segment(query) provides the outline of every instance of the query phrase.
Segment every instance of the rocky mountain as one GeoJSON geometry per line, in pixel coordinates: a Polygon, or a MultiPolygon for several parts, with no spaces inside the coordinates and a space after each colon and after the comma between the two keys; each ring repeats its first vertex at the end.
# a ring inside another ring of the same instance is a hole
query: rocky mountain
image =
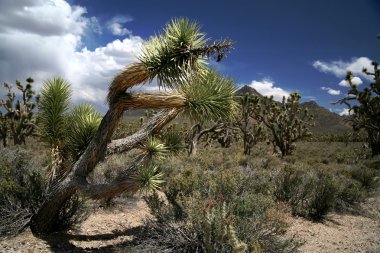
{"type": "Polygon", "coordinates": [[[352,127],[350,125],[345,119],[345,118],[331,111],[326,108],[319,105],[314,101],[310,101],[301,104],[302,107],[308,108],[309,111],[314,117],[315,126],[310,129],[314,133],[330,133],[339,134],[352,131],[352,127]]]}

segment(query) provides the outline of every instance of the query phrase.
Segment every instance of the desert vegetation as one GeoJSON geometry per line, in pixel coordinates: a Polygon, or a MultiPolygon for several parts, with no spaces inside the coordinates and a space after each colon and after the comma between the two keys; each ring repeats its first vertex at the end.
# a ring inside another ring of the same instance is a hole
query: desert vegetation
{"type": "Polygon", "coordinates": [[[351,82],[351,73],[346,74],[350,89],[347,96],[336,103],[346,104],[352,113],[347,119],[354,130],[339,134],[326,132],[313,135],[314,117],[307,108],[300,103],[301,95],[295,92],[280,102],[257,94],[239,93],[232,79],[222,76],[206,64],[212,60],[221,61],[232,49],[233,43],[229,40],[210,42],[197,23],[184,18],[170,21],[160,33],[152,37],[144,45],[138,61],[128,66],[113,79],[107,98],[109,109],[103,117],[89,104],[72,105],[70,84],[58,76],[44,82],[38,97],[33,90],[33,79],[29,78],[25,86],[16,81],[20,96],[16,95],[9,84],[4,84],[7,94],[0,104],[0,130],[3,146],[0,150],[0,234],[4,237],[14,236],[29,228],[34,235],[41,237],[49,233],[66,231],[78,226],[88,215],[99,207],[112,208],[115,199],[124,199],[136,194],[144,199],[151,215],[127,244],[120,245],[119,249],[136,247],[156,252],[296,252],[303,242],[286,235],[289,215],[321,223],[329,213],[358,212],[360,203],[371,197],[379,186],[380,98],[380,71],[377,63],[373,63],[374,70],[362,70],[368,75],[373,76],[374,82],[361,91],[351,82]],[[165,92],[152,93],[130,92],[131,87],[149,82],[156,78],[165,92]],[[147,111],[138,117],[123,117],[124,111],[142,109],[147,111]]]}

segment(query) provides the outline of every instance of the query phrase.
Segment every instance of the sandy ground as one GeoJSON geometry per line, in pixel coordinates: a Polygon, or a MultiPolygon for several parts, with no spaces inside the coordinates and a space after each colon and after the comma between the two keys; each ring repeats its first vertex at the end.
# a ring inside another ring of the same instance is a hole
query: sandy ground
{"type": "MultiPolygon", "coordinates": [[[[64,234],[55,234],[42,238],[36,238],[28,229],[16,237],[4,238],[0,242],[0,252],[23,252],[27,253],[36,252],[145,252],[136,248],[132,250],[127,244],[143,224],[144,219],[150,216],[147,206],[140,197],[126,199],[111,210],[100,209],[95,212],[76,230],[69,231],[64,234]]],[[[359,214],[329,214],[323,223],[314,223],[301,218],[289,217],[288,219],[290,226],[286,235],[295,238],[305,243],[300,248],[300,253],[352,253],[366,252],[373,253],[380,253],[380,194],[375,194],[375,197],[369,199],[360,206],[359,214]]]]}
{"type": "Polygon", "coordinates": [[[19,252],[24,253],[55,252],[131,252],[126,250],[126,244],[132,240],[139,227],[143,225],[144,219],[151,217],[149,210],[144,201],[140,197],[126,199],[109,210],[104,210],[100,208],[90,215],[87,220],[83,222],[79,228],[74,230],[70,230],[63,234],[58,233],[40,238],[35,237],[29,229],[15,237],[9,238],[3,238],[0,242],[0,252],[19,252]]]}
{"type": "Polygon", "coordinates": [[[316,223],[297,217],[289,217],[289,222],[290,226],[287,232],[287,236],[294,237],[305,244],[298,249],[303,253],[359,253],[363,252],[374,253],[380,253],[380,190],[378,190],[373,196],[360,205],[354,214],[342,214],[332,213],[328,215],[324,221],[320,223],[316,223]]]}

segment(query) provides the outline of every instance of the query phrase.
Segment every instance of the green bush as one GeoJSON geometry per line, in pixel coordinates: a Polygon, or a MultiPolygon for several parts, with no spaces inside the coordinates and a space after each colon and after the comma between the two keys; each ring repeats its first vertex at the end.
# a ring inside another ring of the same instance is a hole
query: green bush
{"type": "Polygon", "coordinates": [[[360,182],[363,187],[368,190],[374,187],[376,182],[376,175],[380,173],[378,173],[373,169],[369,168],[365,166],[355,166],[357,167],[353,167],[349,172],[352,178],[360,182]]]}
{"type": "MultiPolygon", "coordinates": [[[[47,182],[43,167],[36,158],[31,156],[25,151],[6,149],[0,149],[0,215],[3,219],[0,219],[0,235],[13,235],[22,231],[27,225],[31,217],[38,209],[46,197],[46,192],[47,182]]],[[[56,226],[62,228],[67,228],[76,223],[83,217],[84,212],[76,212],[83,209],[83,201],[76,197],[70,200],[62,210],[59,217],[56,221],[56,226]]]]}
{"type": "Polygon", "coordinates": [[[324,169],[316,168],[317,169],[308,168],[304,169],[297,167],[287,166],[280,173],[276,181],[276,186],[275,195],[279,200],[287,202],[291,207],[293,214],[303,216],[317,221],[334,208],[337,202],[340,191],[340,185],[335,176],[331,172],[324,169]]]}
{"type": "Polygon", "coordinates": [[[44,198],[45,190],[45,182],[42,172],[38,169],[38,165],[34,163],[30,157],[25,153],[8,149],[0,149],[0,215],[2,218],[0,222],[0,235],[11,234],[15,234],[25,226],[44,198]]]}
{"type": "Polygon", "coordinates": [[[156,194],[146,198],[148,205],[157,219],[158,225],[150,225],[154,232],[150,231],[159,240],[155,243],[162,243],[175,252],[256,252],[291,252],[297,246],[295,242],[290,240],[281,240],[279,236],[286,231],[286,226],[285,218],[276,211],[276,203],[270,195],[273,187],[271,182],[272,178],[270,171],[259,166],[251,167],[239,167],[239,159],[225,161],[227,160],[216,154],[212,156],[203,156],[188,158],[184,158],[180,161],[176,158],[171,160],[167,166],[165,175],[169,175],[163,188],[168,201],[161,200],[156,194]],[[174,234],[181,234],[180,239],[167,239],[174,234]]]}
{"type": "Polygon", "coordinates": [[[343,209],[348,206],[354,205],[360,201],[364,198],[364,193],[362,187],[360,183],[346,178],[345,183],[343,180],[343,187],[338,195],[338,199],[337,206],[339,209],[343,209]]]}
{"type": "Polygon", "coordinates": [[[308,216],[315,220],[323,218],[325,214],[333,209],[335,206],[338,194],[338,184],[336,180],[332,174],[323,170],[318,170],[313,178],[312,184],[313,188],[310,203],[308,207],[307,206],[308,212],[308,216]]]}
{"type": "Polygon", "coordinates": [[[89,214],[85,199],[84,199],[76,194],[69,199],[61,209],[56,220],[55,219],[54,227],[56,231],[61,231],[78,226],[79,224],[87,218],[89,214]]]}

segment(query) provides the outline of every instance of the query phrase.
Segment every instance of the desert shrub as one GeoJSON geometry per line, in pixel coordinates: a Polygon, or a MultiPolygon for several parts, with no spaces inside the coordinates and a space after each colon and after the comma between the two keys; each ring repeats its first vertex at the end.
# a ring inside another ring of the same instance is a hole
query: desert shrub
{"type": "Polygon", "coordinates": [[[363,161],[362,162],[363,165],[374,170],[378,172],[380,171],[380,154],[379,156],[375,156],[363,161]]]}
{"type": "Polygon", "coordinates": [[[365,194],[362,187],[360,183],[353,180],[347,179],[343,181],[343,187],[340,191],[338,195],[338,197],[337,208],[343,210],[350,206],[351,206],[357,203],[363,199],[365,194]]]}
{"type": "Polygon", "coordinates": [[[361,183],[361,184],[365,189],[369,190],[375,186],[376,180],[376,175],[380,174],[378,173],[373,169],[369,168],[365,166],[355,166],[349,170],[351,177],[361,183]]]}
{"type": "MultiPolygon", "coordinates": [[[[6,149],[0,149],[0,215],[3,219],[0,219],[0,235],[13,235],[22,231],[28,224],[31,217],[38,209],[46,197],[47,181],[44,171],[45,171],[41,165],[35,158],[30,156],[26,151],[6,149]]],[[[57,227],[67,228],[76,223],[84,215],[83,201],[77,197],[70,200],[62,210],[56,222],[57,227]]]]}
{"type": "Polygon", "coordinates": [[[87,218],[89,214],[88,210],[87,203],[84,199],[76,194],[75,194],[68,200],[62,208],[61,208],[56,220],[55,219],[54,227],[57,231],[61,231],[78,226],[83,221],[87,218]]]}
{"type": "Polygon", "coordinates": [[[303,216],[317,221],[334,208],[338,198],[340,188],[339,183],[334,175],[329,171],[320,168],[314,169],[309,168],[305,169],[287,165],[279,175],[276,181],[276,189],[274,193],[278,200],[287,202],[291,207],[293,214],[303,216]]]}
{"type": "Polygon", "coordinates": [[[45,192],[45,181],[41,171],[26,153],[7,149],[0,149],[0,215],[2,218],[0,222],[0,235],[11,234],[16,234],[27,225],[31,216],[36,210],[41,202],[43,201],[45,192]]]}
{"type": "Polygon", "coordinates": [[[181,163],[167,164],[166,174],[171,175],[166,180],[166,184],[163,189],[167,197],[167,202],[154,195],[146,199],[148,204],[160,225],[150,225],[156,228],[154,233],[158,240],[176,252],[261,252],[291,252],[296,246],[295,242],[287,240],[281,240],[278,236],[285,232],[286,225],[284,217],[277,212],[275,202],[270,195],[272,186],[270,182],[272,179],[269,171],[258,166],[252,167],[241,167],[238,160],[225,162],[217,156],[182,158],[181,163]],[[168,237],[173,236],[173,229],[177,230],[175,235],[181,235],[179,240],[173,239],[168,241],[168,237]]]}
{"type": "Polygon", "coordinates": [[[120,121],[112,136],[112,139],[119,139],[124,138],[136,132],[141,127],[141,123],[139,118],[136,117],[135,119],[131,117],[129,118],[127,118],[128,116],[120,120],[120,121]]]}
{"type": "MultiPolygon", "coordinates": [[[[311,165],[302,161],[286,165],[275,177],[274,195],[276,199],[287,203],[291,208],[293,214],[302,216],[314,220],[322,219],[324,215],[333,210],[343,210],[350,208],[368,196],[368,192],[376,186],[378,173],[377,171],[364,165],[369,161],[358,164],[341,164],[332,162],[329,157],[330,162],[326,164],[322,159],[320,163],[316,162],[311,165]]],[[[347,155],[343,158],[352,157],[348,153],[341,151],[347,155]]]]}
{"type": "Polygon", "coordinates": [[[314,219],[320,219],[335,207],[335,205],[338,193],[338,184],[336,180],[332,174],[327,172],[323,170],[318,170],[313,178],[311,185],[313,190],[312,189],[312,194],[310,203],[308,207],[307,206],[308,212],[308,216],[314,219]]]}

